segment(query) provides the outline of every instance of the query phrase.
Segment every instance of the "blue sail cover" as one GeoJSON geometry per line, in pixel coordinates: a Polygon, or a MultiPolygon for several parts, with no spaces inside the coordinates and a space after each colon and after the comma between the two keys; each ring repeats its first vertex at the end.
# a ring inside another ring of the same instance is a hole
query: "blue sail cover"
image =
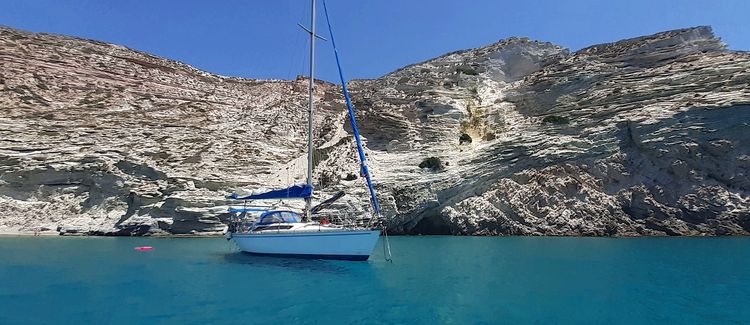
{"type": "Polygon", "coordinates": [[[252,194],[247,196],[241,197],[236,194],[237,193],[233,193],[228,197],[232,199],[243,200],[260,200],[283,199],[301,199],[310,198],[312,195],[312,186],[308,184],[301,184],[289,187],[285,189],[274,190],[263,193],[257,194],[252,194]]]}
{"type": "Polygon", "coordinates": [[[264,212],[268,210],[268,208],[237,208],[232,207],[228,208],[228,210],[229,213],[236,213],[255,212],[264,212]]]}

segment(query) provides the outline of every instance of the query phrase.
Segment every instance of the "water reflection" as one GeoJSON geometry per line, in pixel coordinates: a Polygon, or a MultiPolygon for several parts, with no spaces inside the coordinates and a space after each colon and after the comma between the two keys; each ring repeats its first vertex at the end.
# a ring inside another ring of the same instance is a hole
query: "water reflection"
{"type": "MultiPolygon", "coordinates": [[[[281,257],[263,256],[255,255],[242,252],[232,252],[223,255],[223,261],[227,263],[234,264],[250,265],[258,267],[278,268],[290,271],[305,271],[320,272],[332,274],[347,274],[350,270],[340,261],[335,261],[316,259],[288,258],[281,257]]],[[[366,262],[342,262],[346,263],[369,264],[366,262]]]]}

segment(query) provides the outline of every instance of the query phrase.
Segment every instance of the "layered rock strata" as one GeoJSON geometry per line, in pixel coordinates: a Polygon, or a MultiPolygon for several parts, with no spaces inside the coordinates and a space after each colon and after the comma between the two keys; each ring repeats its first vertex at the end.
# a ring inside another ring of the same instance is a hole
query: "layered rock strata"
{"type": "MultiPolygon", "coordinates": [[[[729,51],[708,27],[696,27],[589,47],[573,53],[553,44],[513,37],[482,48],[455,52],[395,71],[375,80],[352,80],[350,87],[380,200],[393,232],[415,234],[636,236],[643,235],[746,235],[750,230],[750,53],[729,51]],[[428,158],[439,166],[418,167],[428,158]]],[[[306,80],[255,80],[217,76],[174,61],[102,42],[0,28],[0,231],[45,231],[54,233],[124,235],[221,233],[225,228],[227,193],[248,188],[283,186],[305,178],[306,80]]],[[[339,87],[325,82],[317,82],[315,183],[320,200],[341,189],[348,193],[338,207],[367,211],[368,196],[358,173],[357,159],[339,87]]]]}

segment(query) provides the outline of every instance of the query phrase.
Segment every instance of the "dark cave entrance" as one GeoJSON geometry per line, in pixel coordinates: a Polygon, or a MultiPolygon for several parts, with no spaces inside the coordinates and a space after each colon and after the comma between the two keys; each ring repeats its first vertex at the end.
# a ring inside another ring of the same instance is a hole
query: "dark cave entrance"
{"type": "Polygon", "coordinates": [[[408,234],[413,235],[451,235],[451,229],[448,223],[438,214],[424,216],[415,226],[408,231],[408,234]]]}

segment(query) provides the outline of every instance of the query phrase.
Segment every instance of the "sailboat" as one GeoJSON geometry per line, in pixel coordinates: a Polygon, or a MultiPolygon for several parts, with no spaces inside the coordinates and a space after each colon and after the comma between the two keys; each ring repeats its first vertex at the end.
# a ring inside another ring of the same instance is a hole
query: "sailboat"
{"type": "MultiPolygon", "coordinates": [[[[311,13],[311,29],[304,28],[310,35],[310,56],[307,141],[307,176],[305,184],[297,184],[287,188],[267,191],[256,191],[244,196],[233,193],[227,198],[244,201],[242,208],[229,208],[232,217],[226,238],[234,241],[243,252],[260,255],[292,257],[364,261],[370,257],[379,239],[381,232],[377,224],[382,219],[377,199],[366,161],[353,109],[336,48],[325,2],[323,4],[349,116],[357,146],[360,163],[361,173],[366,180],[374,215],[366,216],[351,215],[335,220],[315,215],[331,204],[333,200],[343,195],[342,193],[313,207],[313,159],[314,155],[313,134],[313,117],[314,105],[313,96],[314,82],[315,42],[320,36],[316,35],[316,0],[312,0],[311,13]],[[305,200],[305,209],[301,211],[285,206],[254,205],[257,200],[293,200],[295,199],[305,200]]],[[[383,225],[383,233],[386,239],[383,246],[386,259],[390,260],[390,249],[387,245],[387,232],[383,225]]]]}

